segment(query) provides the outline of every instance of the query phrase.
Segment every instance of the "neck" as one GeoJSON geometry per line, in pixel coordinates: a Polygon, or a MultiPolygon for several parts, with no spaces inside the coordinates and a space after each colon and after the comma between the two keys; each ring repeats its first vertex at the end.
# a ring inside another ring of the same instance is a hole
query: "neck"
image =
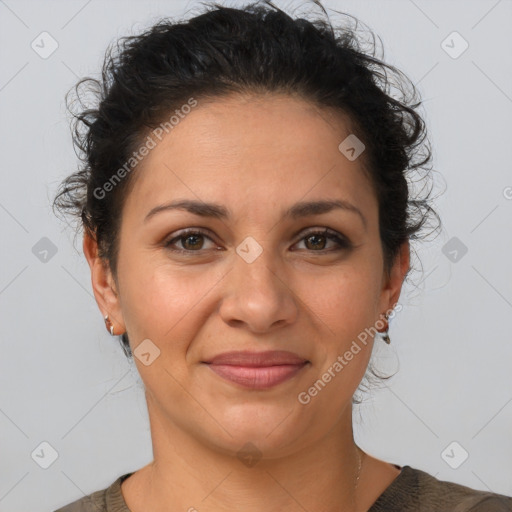
{"type": "Polygon", "coordinates": [[[351,404],[344,412],[329,433],[309,444],[289,446],[277,456],[268,449],[268,444],[261,452],[256,448],[248,447],[246,457],[239,454],[238,446],[245,446],[245,442],[235,443],[232,449],[211,445],[200,439],[200,435],[186,431],[162,416],[148,399],[153,447],[154,461],[140,471],[138,494],[145,508],[138,507],[134,493],[130,494],[132,501],[126,503],[135,512],[148,508],[155,512],[166,511],[171,503],[174,509],[191,511],[205,509],[212,512],[230,512],[234,509],[246,512],[280,512],[284,510],[322,510],[326,512],[358,511],[359,467],[364,471],[364,456],[353,440],[351,404]]]}

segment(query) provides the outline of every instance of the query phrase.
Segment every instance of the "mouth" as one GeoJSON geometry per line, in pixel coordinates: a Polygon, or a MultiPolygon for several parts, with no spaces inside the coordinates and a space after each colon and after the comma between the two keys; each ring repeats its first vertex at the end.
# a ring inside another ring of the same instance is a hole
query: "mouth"
{"type": "Polygon", "coordinates": [[[253,389],[266,389],[274,387],[294,377],[311,362],[291,352],[283,351],[253,352],[244,352],[232,352],[221,354],[207,361],[203,361],[212,371],[222,378],[246,388],[253,389]]]}
{"type": "Polygon", "coordinates": [[[308,361],[298,365],[277,365],[265,367],[224,365],[220,364],[208,364],[209,368],[218,375],[223,378],[247,388],[258,389],[267,389],[275,386],[290,379],[299,373],[308,363],[308,361]]]}
{"type": "Polygon", "coordinates": [[[251,367],[267,367],[279,365],[298,365],[309,361],[295,353],[287,351],[265,351],[261,352],[251,351],[232,351],[219,354],[203,362],[210,364],[216,364],[240,366],[251,367]]]}

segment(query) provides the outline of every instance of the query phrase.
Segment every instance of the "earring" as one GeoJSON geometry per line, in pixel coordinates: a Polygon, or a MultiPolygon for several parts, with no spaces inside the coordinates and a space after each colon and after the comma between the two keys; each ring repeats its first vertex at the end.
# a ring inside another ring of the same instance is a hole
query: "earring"
{"type": "Polygon", "coordinates": [[[110,332],[111,336],[114,336],[114,327],[113,323],[109,320],[109,315],[107,314],[104,318],[106,325],[107,329],[110,332]]]}
{"type": "Polygon", "coordinates": [[[386,342],[384,343],[390,344],[389,331],[389,325],[388,318],[388,314],[385,314],[386,322],[386,330],[382,332],[378,332],[382,335],[382,339],[386,342]]]}

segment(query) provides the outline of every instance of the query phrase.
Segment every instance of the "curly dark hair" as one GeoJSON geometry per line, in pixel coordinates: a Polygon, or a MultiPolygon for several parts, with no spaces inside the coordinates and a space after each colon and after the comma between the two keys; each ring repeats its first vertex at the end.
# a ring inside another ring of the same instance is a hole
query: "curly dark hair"
{"type": "MultiPolygon", "coordinates": [[[[52,207],[65,214],[70,213],[98,244],[98,255],[108,263],[115,279],[122,206],[137,173],[131,172],[137,162],[131,157],[147,135],[190,99],[203,100],[219,98],[233,93],[252,94],[275,92],[298,96],[318,107],[349,115],[352,131],[365,145],[363,164],[375,191],[379,207],[379,224],[385,271],[389,271],[403,241],[420,238],[419,233],[432,215],[440,222],[439,217],[430,205],[430,189],[425,195],[413,194],[408,179],[411,172],[423,171],[423,178],[430,178],[431,151],[424,121],[416,111],[421,102],[414,84],[399,70],[376,57],[375,37],[371,31],[372,40],[367,51],[363,51],[364,40],[358,38],[357,19],[345,13],[339,13],[356,22],[356,26],[334,27],[319,1],[312,1],[323,10],[322,16],[313,20],[293,18],[269,2],[255,2],[240,8],[228,8],[216,3],[206,4],[204,12],[190,19],[178,22],[162,19],[139,35],[121,37],[115,47],[112,43],[107,49],[100,79],[84,78],[73,87],[82,109],[75,113],[69,102],[69,90],[66,100],[72,119],[73,141],[82,166],[61,183],[52,207]],[[127,175],[112,187],[105,200],[105,186],[122,167],[127,175]],[[81,86],[92,92],[96,102],[94,108],[85,108],[81,86]]],[[[121,343],[126,354],[132,357],[128,337],[123,334],[121,343]]]]}

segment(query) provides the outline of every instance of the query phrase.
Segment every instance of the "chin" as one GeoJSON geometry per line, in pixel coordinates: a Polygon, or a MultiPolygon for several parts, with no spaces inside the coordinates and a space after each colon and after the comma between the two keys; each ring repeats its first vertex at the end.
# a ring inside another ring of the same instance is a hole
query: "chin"
{"type": "Polygon", "coordinates": [[[218,436],[218,431],[210,439],[210,444],[216,445],[217,449],[231,455],[240,456],[239,452],[254,451],[254,456],[263,456],[267,458],[277,458],[285,456],[291,453],[304,443],[304,436],[307,429],[303,422],[298,426],[299,416],[293,413],[293,406],[285,407],[276,404],[272,406],[268,405],[244,403],[234,408],[222,415],[215,415],[219,422],[227,431],[221,428],[222,435],[218,436]]]}

